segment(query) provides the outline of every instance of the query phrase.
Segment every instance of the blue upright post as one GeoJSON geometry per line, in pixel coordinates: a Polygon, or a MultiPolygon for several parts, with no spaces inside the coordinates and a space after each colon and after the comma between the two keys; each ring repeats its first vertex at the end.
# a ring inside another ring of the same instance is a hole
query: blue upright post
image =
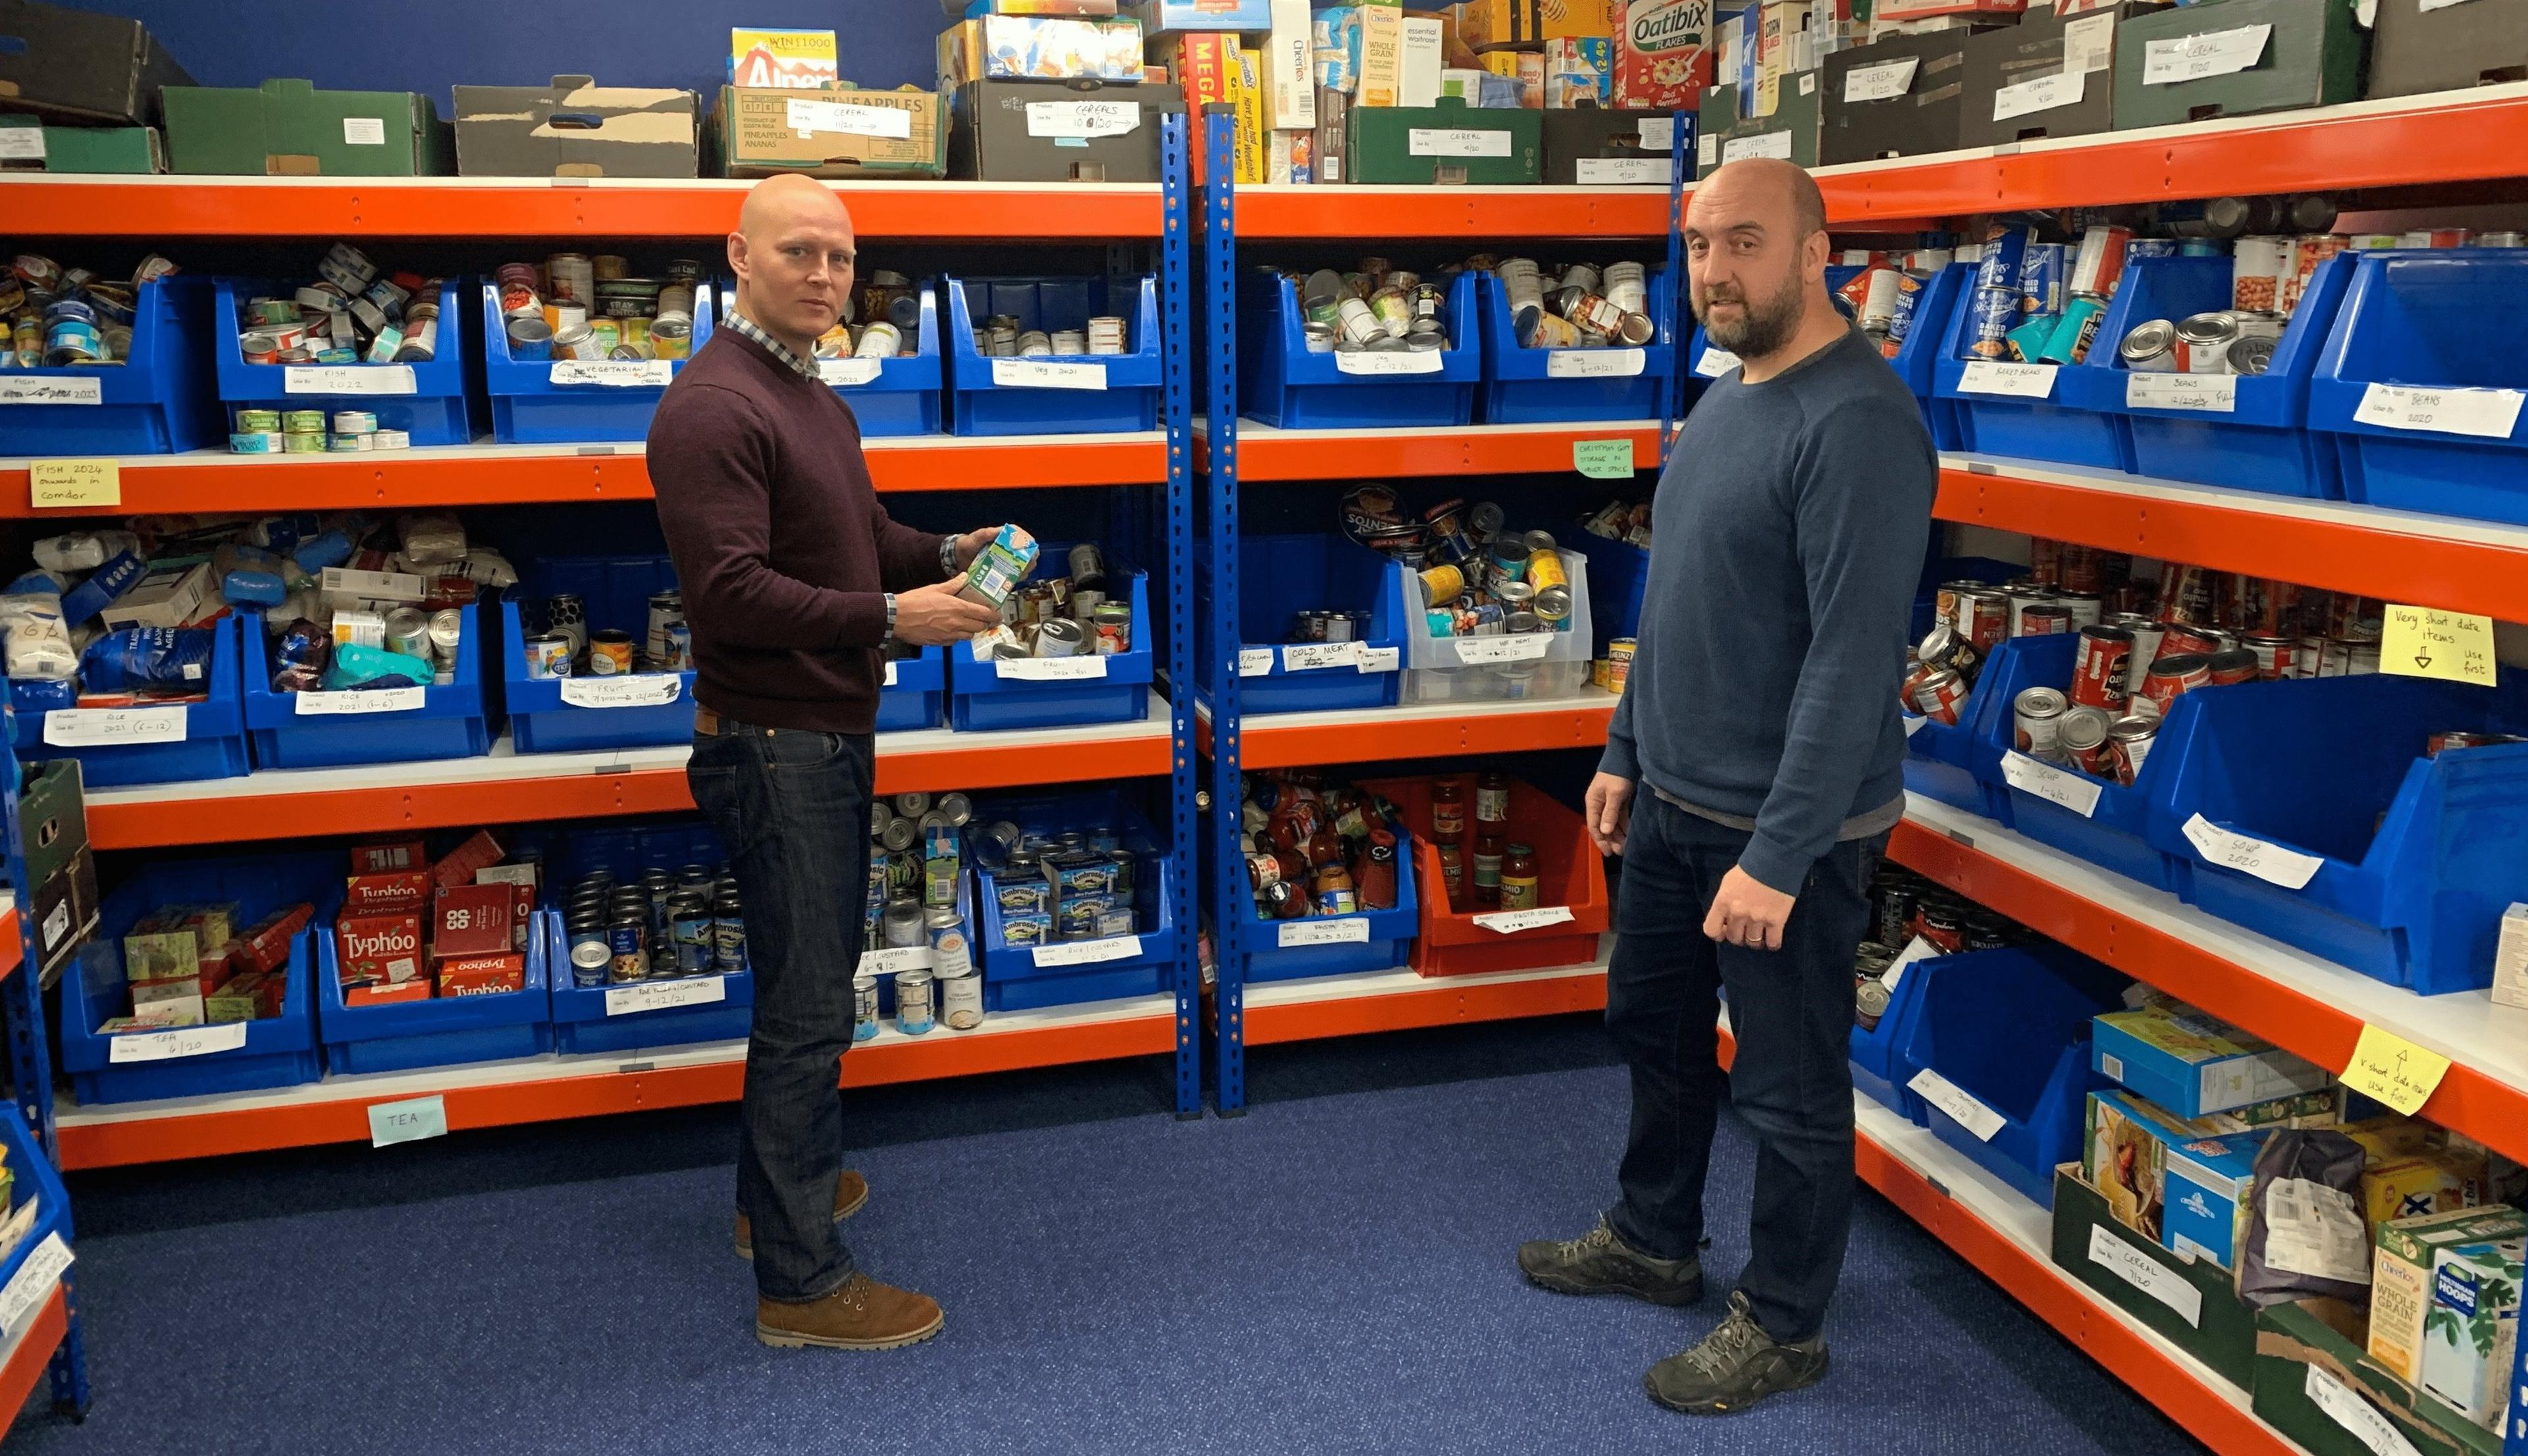
{"type": "Polygon", "coordinates": [[[1695,126],[1690,114],[1676,113],[1671,116],[1671,175],[1666,265],[1670,288],[1671,317],[1663,322],[1678,352],[1677,360],[1664,389],[1657,463],[1663,470],[1672,447],[1675,418],[1688,382],[1692,315],[1683,255],[1682,223],[1689,176],[1689,133],[1695,126]]]}
{"type": "Polygon", "coordinates": [[[1225,107],[1206,107],[1204,186],[1207,428],[1211,638],[1215,659],[1210,663],[1212,747],[1212,917],[1216,962],[1217,1106],[1223,1116],[1241,1114],[1245,1100],[1242,1002],[1245,943],[1252,915],[1238,845],[1242,797],[1239,761],[1240,689],[1237,660],[1238,600],[1236,331],[1234,312],[1235,250],[1232,121],[1225,107]]]}
{"type": "MultiPolygon", "coordinates": [[[[1191,385],[1193,282],[1190,241],[1195,222],[1190,198],[1185,118],[1171,115],[1161,121],[1164,198],[1160,268],[1164,414],[1168,453],[1166,531],[1169,693],[1172,738],[1170,785],[1171,854],[1176,865],[1173,913],[1178,926],[1196,926],[1194,886],[1200,859],[1195,805],[1197,756],[1194,725],[1192,578],[1194,573],[1191,385]]],[[[1176,977],[1176,1104],[1181,1118],[1201,1116],[1200,977],[1196,936],[1187,930],[1176,977]]]]}

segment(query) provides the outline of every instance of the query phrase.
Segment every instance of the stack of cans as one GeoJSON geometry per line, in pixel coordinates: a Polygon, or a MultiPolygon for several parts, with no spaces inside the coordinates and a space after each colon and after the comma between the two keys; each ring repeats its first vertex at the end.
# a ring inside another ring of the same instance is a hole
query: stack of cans
{"type": "Polygon", "coordinates": [[[1388,486],[1370,485],[1355,489],[1343,500],[1345,532],[1354,540],[1396,560],[1416,572],[1429,634],[1435,637],[1494,636],[1568,630],[1572,610],[1568,573],[1555,538],[1545,530],[1509,531],[1499,504],[1448,498],[1417,514],[1407,511],[1388,486]]]}
{"type": "Polygon", "coordinates": [[[637,637],[627,629],[590,629],[585,599],[577,593],[554,593],[535,603],[525,612],[528,634],[523,645],[528,675],[536,679],[690,671],[693,666],[690,631],[680,592],[666,589],[648,598],[645,630],[637,637]]]}
{"type": "Polygon", "coordinates": [[[1468,269],[1492,272],[1501,281],[1511,315],[1514,335],[1521,346],[1560,348],[1645,345],[1656,336],[1656,326],[1648,314],[1645,265],[1630,260],[1598,265],[1582,262],[1567,263],[1551,273],[1534,260],[1522,257],[1496,260],[1480,254],[1466,263],[1468,269]]]}
{"type": "Polygon", "coordinates": [[[1357,269],[1342,273],[1329,269],[1286,276],[1299,296],[1305,344],[1311,352],[1437,352],[1448,347],[1445,291],[1416,273],[1393,268],[1387,259],[1365,257],[1357,269]]]}
{"type": "Polygon", "coordinates": [[[422,363],[435,359],[443,282],[411,272],[385,273],[360,249],[339,241],[318,261],[315,280],[285,292],[252,295],[240,300],[239,348],[243,361],[251,364],[325,365],[422,363]]]}
{"type": "MultiPolygon", "coordinates": [[[[815,351],[817,358],[885,358],[918,353],[922,296],[906,275],[883,269],[866,275],[847,300],[843,315],[816,343],[815,351]]],[[[1069,352],[1085,352],[1084,344],[1069,352]]],[[[1064,336],[1054,336],[1057,346],[1064,336]]]]}
{"type": "MultiPolygon", "coordinates": [[[[914,952],[913,962],[894,970],[898,1028],[908,1034],[923,1034],[940,1020],[957,1030],[974,1029],[983,1018],[982,980],[972,948],[972,935],[957,901],[973,808],[966,795],[914,793],[876,802],[872,806],[870,852],[863,951],[914,952]]],[[[858,1011],[855,1039],[872,1038],[878,1031],[878,972],[866,962],[854,980],[858,1011]]]]}
{"type": "Polygon", "coordinates": [[[328,413],[321,409],[275,410],[262,408],[239,408],[233,413],[232,452],[250,454],[297,453],[347,453],[402,450],[410,447],[408,431],[382,428],[373,411],[348,409],[328,413]]]}
{"type": "Polygon", "coordinates": [[[1024,830],[1014,822],[1000,821],[983,827],[971,838],[984,892],[995,898],[1004,944],[1016,946],[1105,939],[1136,933],[1134,901],[1139,855],[1124,846],[1119,832],[1104,826],[1052,831],[1024,830]]]}
{"type": "Polygon", "coordinates": [[[1101,548],[1093,542],[1072,546],[1066,558],[1067,576],[1027,580],[1011,589],[1001,601],[1002,624],[975,638],[973,650],[977,659],[1115,655],[1132,650],[1132,616],[1128,584],[1118,599],[1110,599],[1108,571],[1101,548]]]}
{"type": "Polygon", "coordinates": [[[1870,884],[1871,923],[1856,954],[1856,1024],[1863,1030],[1873,1030],[1889,1007],[1894,988],[1887,973],[1918,937],[1936,955],[1962,954],[2026,943],[2037,939],[2028,929],[1914,872],[1882,858],[1870,884]]]}
{"type": "Polygon", "coordinates": [[[504,264],[495,271],[509,354],[512,360],[632,361],[686,358],[690,352],[697,293],[706,266],[691,257],[669,260],[658,275],[634,275],[626,258],[616,255],[564,252],[548,255],[541,265],[521,261],[504,264]]]}
{"type": "Polygon", "coordinates": [[[1112,356],[1128,352],[1128,330],[1125,318],[1109,315],[1088,318],[1081,329],[1049,332],[1039,328],[1029,328],[1015,315],[992,315],[976,325],[973,342],[977,353],[990,357],[1112,356]]]}
{"type": "Polygon", "coordinates": [[[690,863],[674,870],[655,866],[625,877],[606,869],[593,870],[572,884],[563,911],[574,986],[591,987],[675,977],[739,973],[748,969],[742,899],[732,877],[704,865],[690,863]]]}
{"type": "Polygon", "coordinates": [[[144,258],[128,283],[101,279],[84,268],[64,268],[47,256],[29,253],[16,256],[8,270],[0,273],[0,319],[7,327],[0,335],[0,369],[123,364],[129,358],[139,290],[149,282],[177,272],[175,264],[154,254],[144,258]]]}

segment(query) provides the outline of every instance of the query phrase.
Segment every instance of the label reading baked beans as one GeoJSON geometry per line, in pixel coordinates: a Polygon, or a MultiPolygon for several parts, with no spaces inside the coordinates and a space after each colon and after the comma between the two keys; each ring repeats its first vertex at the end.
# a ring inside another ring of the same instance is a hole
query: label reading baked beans
{"type": "Polygon", "coordinates": [[[2238,376],[2143,372],[2128,373],[2125,402],[2129,408],[2149,408],[2230,413],[2235,411],[2238,376]]]}
{"type": "Polygon", "coordinates": [[[1964,391],[2008,396],[2043,399],[2051,397],[2058,366],[2047,364],[2027,364],[1974,361],[1966,363],[1959,387],[1964,391]]]}

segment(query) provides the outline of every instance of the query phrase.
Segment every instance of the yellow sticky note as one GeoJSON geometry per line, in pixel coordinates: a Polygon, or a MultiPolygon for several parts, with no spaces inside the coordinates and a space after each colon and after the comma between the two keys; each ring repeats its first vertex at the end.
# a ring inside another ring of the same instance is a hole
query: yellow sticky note
{"type": "Polygon", "coordinates": [[[2385,606],[2385,622],[2381,650],[2381,670],[2386,673],[2438,679],[2493,687],[2497,680],[2494,630],[2490,618],[2418,606],[2390,603],[2385,606]]]}
{"type": "Polygon", "coordinates": [[[111,458],[33,460],[30,468],[31,507],[38,509],[91,508],[115,508],[121,505],[119,463],[111,458]]]}
{"type": "Polygon", "coordinates": [[[2448,1058],[2416,1046],[2389,1032],[2365,1023],[2343,1080],[2346,1086],[2408,1116],[2418,1115],[2452,1064],[2448,1058]]]}

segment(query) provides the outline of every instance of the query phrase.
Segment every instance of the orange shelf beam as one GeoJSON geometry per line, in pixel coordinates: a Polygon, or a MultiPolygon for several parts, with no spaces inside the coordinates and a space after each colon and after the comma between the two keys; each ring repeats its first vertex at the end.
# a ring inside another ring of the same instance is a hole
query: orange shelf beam
{"type": "Polygon", "coordinates": [[[23,943],[15,907],[0,910],[0,981],[15,972],[23,962],[23,943]]]}
{"type": "MultiPolygon", "coordinates": [[[[1531,751],[1604,745],[1613,710],[1612,700],[1602,698],[1572,702],[1542,702],[1531,711],[1424,718],[1367,711],[1346,722],[1285,725],[1272,714],[1248,719],[1239,734],[1240,764],[1249,769],[1308,766],[1383,759],[1531,751]]],[[[1209,720],[1196,717],[1197,750],[1210,754],[1212,738],[1209,720]]]]}
{"type": "MultiPolygon", "coordinates": [[[[1238,442],[1238,470],[1240,483],[1288,482],[1406,477],[1445,477],[1477,474],[1566,473],[1573,469],[1572,447],[1576,442],[1630,439],[1638,470],[1657,468],[1659,431],[1656,422],[1611,421],[1538,428],[1519,426],[1390,431],[1280,432],[1242,426],[1238,442]]],[[[1196,468],[1209,468],[1208,440],[1196,436],[1196,468]]]]}
{"type": "Polygon", "coordinates": [[[68,1332],[67,1290],[57,1285],[29,1324],[5,1365],[0,1367],[0,1408],[14,1413],[22,1410],[39,1382],[46,1378],[51,1358],[68,1332]]]}
{"type": "Polygon", "coordinates": [[[1283,1005],[1249,1005],[1244,1009],[1245,1044],[1251,1046],[1396,1030],[1604,1010],[1606,994],[1606,972],[1602,969],[1512,981],[1442,977],[1427,978],[1419,988],[1388,994],[1350,997],[1283,1005]]]}
{"type": "Polygon", "coordinates": [[[1242,186],[1236,193],[1235,229],[1239,240],[1292,238],[1447,238],[1665,237],[1669,222],[1669,194],[1665,187],[1476,186],[1242,186]]]}

